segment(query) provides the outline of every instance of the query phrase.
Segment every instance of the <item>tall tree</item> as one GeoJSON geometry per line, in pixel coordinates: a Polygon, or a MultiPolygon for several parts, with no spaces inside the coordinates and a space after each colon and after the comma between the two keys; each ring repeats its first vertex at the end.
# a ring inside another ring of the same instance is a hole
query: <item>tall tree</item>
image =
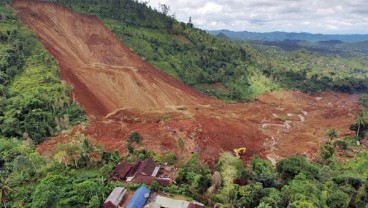
{"type": "Polygon", "coordinates": [[[355,124],[357,127],[356,135],[359,136],[361,128],[363,127],[364,128],[368,127],[368,113],[366,112],[362,112],[364,113],[361,113],[357,116],[355,120],[355,124]]]}

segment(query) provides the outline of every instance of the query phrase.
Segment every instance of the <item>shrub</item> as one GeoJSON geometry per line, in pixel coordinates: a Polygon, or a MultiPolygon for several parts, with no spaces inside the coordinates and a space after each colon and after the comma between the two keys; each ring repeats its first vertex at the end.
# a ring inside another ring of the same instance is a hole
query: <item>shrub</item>
{"type": "Polygon", "coordinates": [[[41,181],[36,188],[32,195],[32,202],[30,206],[30,207],[34,208],[43,207],[56,207],[56,205],[58,201],[58,196],[60,196],[62,192],[63,193],[65,188],[62,187],[66,184],[67,184],[67,178],[64,177],[59,175],[50,175],[41,180],[41,181]]]}
{"type": "Polygon", "coordinates": [[[335,128],[331,128],[333,129],[329,129],[326,133],[326,137],[327,135],[331,140],[337,138],[338,138],[338,132],[335,128]]]}
{"type": "Polygon", "coordinates": [[[250,163],[250,167],[251,167],[254,180],[263,184],[263,186],[268,187],[269,187],[275,184],[276,180],[276,173],[275,175],[273,168],[272,170],[272,165],[270,161],[268,160],[262,160],[261,158],[257,157],[256,157],[252,159],[250,163]]]}
{"type": "Polygon", "coordinates": [[[342,191],[340,190],[333,190],[328,196],[327,201],[326,199],[327,205],[327,206],[333,208],[348,207],[350,199],[350,196],[342,191]]]}
{"type": "Polygon", "coordinates": [[[151,183],[150,187],[152,191],[157,191],[161,189],[159,188],[161,188],[159,183],[155,180],[151,183]]]}
{"type": "Polygon", "coordinates": [[[320,154],[321,158],[325,164],[326,163],[331,162],[332,158],[333,160],[333,156],[335,152],[335,151],[334,147],[330,144],[324,144],[320,149],[320,154]]]}
{"type": "Polygon", "coordinates": [[[289,181],[288,185],[284,186],[282,189],[283,198],[289,203],[286,204],[290,204],[290,203],[296,207],[320,207],[318,206],[321,202],[321,191],[314,180],[309,180],[303,173],[299,173],[301,174],[296,175],[293,180],[289,181]]]}
{"type": "Polygon", "coordinates": [[[167,163],[169,165],[174,165],[176,161],[176,159],[177,159],[175,154],[171,153],[165,153],[163,156],[162,162],[165,163],[167,163]]]}
{"type": "Polygon", "coordinates": [[[128,143],[126,146],[129,153],[129,154],[133,154],[134,152],[134,147],[130,144],[132,143],[128,143]]]}
{"type": "Polygon", "coordinates": [[[276,168],[277,171],[280,175],[283,180],[288,181],[292,179],[297,175],[300,173],[305,173],[303,174],[307,176],[307,178],[313,178],[318,179],[319,166],[318,168],[318,166],[311,163],[303,156],[292,156],[290,157],[280,161],[281,162],[277,163],[276,168]]]}
{"type": "Polygon", "coordinates": [[[143,140],[143,138],[139,132],[134,132],[129,136],[128,141],[129,142],[131,143],[134,142],[138,144],[143,140]]]}
{"type": "Polygon", "coordinates": [[[348,148],[348,143],[346,141],[342,140],[338,140],[334,142],[334,146],[338,146],[339,148],[343,150],[347,150],[348,148]]]}
{"type": "Polygon", "coordinates": [[[359,103],[359,104],[363,106],[364,108],[368,109],[368,94],[362,94],[361,96],[360,94],[359,103]]]}
{"type": "Polygon", "coordinates": [[[349,185],[355,189],[358,190],[363,184],[363,179],[362,179],[358,177],[346,175],[343,175],[335,177],[332,179],[337,185],[341,186],[345,185],[349,185]]]}
{"type": "Polygon", "coordinates": [[[94,195],[90,200],[88,203],[88,208],[99,208],[101,206],[101,202],[100,198],[96,195],[94,195]]]}

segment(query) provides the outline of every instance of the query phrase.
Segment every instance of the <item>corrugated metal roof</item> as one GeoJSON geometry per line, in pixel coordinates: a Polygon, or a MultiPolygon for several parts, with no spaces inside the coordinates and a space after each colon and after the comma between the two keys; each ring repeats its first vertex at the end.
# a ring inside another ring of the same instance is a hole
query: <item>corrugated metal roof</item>
{"type": "Polygon", "coordinates": [[[129,172],[133,165],[131,164],[126,163],[122,162],[123,163],[119,163],[114,170],[114,174],[121,179],[124,179],[129,172]]]}
{"type": "Polygon", "coordinates": [[[156,166],[152,174],[151,175],[151,176],[156,177],[160,169],[160,166],[156,166]]]}
{"type": "Polygon", "coordinates": [[[156,163],[154,162],[152,158],[147,158],[146,160],[142,161],[142,163],[138,171],[136,171],[140,174],[145,175],[149,175],[150,177],[154,171],[156,167],[156,163]]]}
{"type": "Polygon", "coordinates": [[[145,186],[140,186],[142,187],[138,188],[133,196],[126,207],[127,208],[143,208],[143,207],[146,202],[148,198],[150,193],[151,193],[150,189],[149,189],[145,186]]]}
{"type": "Polygon", "coordinates": [[[155,203],[159,204],[161,207],[170,208],[186,208],[188,207],[190,203],[188,201],[180,200],[173,199],[161,196],[157,196],[155,203]]]}
{"type": "Polygon", "coordinates": [[[122,200],[126,192],[126,190],[124,188],[120,187],[116,187],[110,194],[106,200],[105,199],[105,203],[111,202],[113,205],[118,206],[122,200]]]}

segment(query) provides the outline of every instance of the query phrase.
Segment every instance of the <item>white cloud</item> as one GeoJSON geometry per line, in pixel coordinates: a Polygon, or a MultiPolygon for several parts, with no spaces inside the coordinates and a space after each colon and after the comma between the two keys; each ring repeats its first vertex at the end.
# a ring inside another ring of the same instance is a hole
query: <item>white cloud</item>
{"type": "Polygon", "coordinates": [[[200,15],[217,14],[223,10],[223,6],[220,5],[216,3],[210,2],[207,3],[203,6],[197,9],[196,8],[196,13],[200,15]]]}
{"type": "Polygon", "coordinates": [[[301,32],[324,33],[368,33],[368,0],[260,0],[208,0],[210,1],[200,0],[192,1],[186,0],[150,0],[148,5],[157,8],[160,3],[170,6],[170,14],[175,13],[176,18],[180,21],[187,22],[191,16],[192,21],[196,27],[208,30],[223,29],[228,29],[238,31],[252,31],[261,32],[278,31],[301,32]]]}

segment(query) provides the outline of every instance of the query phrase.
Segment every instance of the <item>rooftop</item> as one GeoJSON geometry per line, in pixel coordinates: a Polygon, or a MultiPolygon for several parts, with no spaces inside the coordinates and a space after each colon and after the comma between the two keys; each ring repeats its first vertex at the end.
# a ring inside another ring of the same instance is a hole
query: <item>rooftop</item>
{"type": "Polygon", "coordinates": [[[126,189],[121,187],[116,187],[110,194],[106,200],[105,199],[104,205],[109,205],[106,207],[118,207],[122,200],[126,192],[126,189]]]}
{"type": "Polygon", "coordinates": [[[127,208],[143,208],[143,207],[147,200],[151,192],[146,186],[140,186],[142,187],[138,188],[133,196],[126,207],[127,208]]]}

